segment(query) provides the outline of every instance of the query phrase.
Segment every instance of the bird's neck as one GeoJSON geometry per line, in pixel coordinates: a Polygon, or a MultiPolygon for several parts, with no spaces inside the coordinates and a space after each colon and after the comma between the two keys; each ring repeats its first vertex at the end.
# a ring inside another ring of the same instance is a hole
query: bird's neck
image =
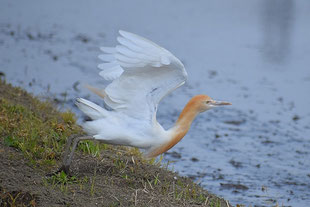
{"type": "Polygon", "coordinates": [[[190,100],[184,108],[175,124],[172,128],[168,130],[171,137],[167,140],[168,141],[157,148],[148,153],[148,157],[154,157],[167,151],[180,141],[186,134],[190,128],[191,125],[196,116],[199,114],[199,110],[197,109],[196,104],[192,101],[194,100],[190,100]]]}
{"type": "Polygon", "coordinates": [[[192,101],[189,101],[180,114],[178,119],[175,124],[174,129],[176,133],[176,134],[185,133],[185,135],[188,131],[192,123],[195,118],[199,113],[199,112],[192,101]]]}
{"type": "Polygon", "coordinates": [[[176,121],[175,126],[171,129],[172,131],[173,136],[171,138],[171,143],[175,143],[171,146],[173,146],[181,140],[187,133],[193,121],[199,113],[196,106],[195,105],[191,99],[184,108],[179,116],[178,120],[176,121]]]}

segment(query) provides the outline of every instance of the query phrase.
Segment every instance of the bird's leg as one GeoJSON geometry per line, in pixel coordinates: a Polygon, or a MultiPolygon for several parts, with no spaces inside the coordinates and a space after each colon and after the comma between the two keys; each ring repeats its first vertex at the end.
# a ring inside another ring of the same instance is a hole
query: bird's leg
{"type": "Polygon", "coordinates": [[[78,137],[78,135],[71,135],[67,140],[66,147],[65,145],[65,150],[63,158],[63,161],[66,160],[70,151],[70,147],[72,143],[72,140],[78,137]]]}
{"type": "Polygon", "coordinates": [[[81,137],[69,137],[67,144],[66,144],[64,156],[62,165],[58,171],[59,172],[64,171],[67,175],[69,172],[70,164],[71,164],[75,150],[79,142],[83,140],[93,140],[95,139],[91,136],[83,136],[81,137]],[[74,139],[71,151],[70,153],[70,148],[72,141],[74,139]]]}

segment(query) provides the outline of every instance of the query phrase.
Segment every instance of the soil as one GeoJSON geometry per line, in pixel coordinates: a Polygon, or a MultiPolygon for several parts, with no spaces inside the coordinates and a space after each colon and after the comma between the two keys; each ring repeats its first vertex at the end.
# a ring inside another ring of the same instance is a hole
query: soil
{"type": "Polygon", "coordinates": [[[13,202],[14,198],[20,198],[22,196],[17,196],[17,192],[27,196],[22,197],[24,199],[17,199],[15,205],[18,206],[64,206],[65,204],[71,202],[73,205],[74,203],[70,195],[66,195],[58,190],[48,186],[44,186],[43,181],[44,175],[44,171],[39,169],[35,169],[27,165],[27,162],[19,152],[14,149],[4,146],[2,143],[0,146],[0,163],[1,161],[0,170],[0,175],[1,197],[0,206],[14,206],[13,202]],[[13,196],[13,199],[10,197],[13,196]]]}
{"type": "MultiPolygon", "coordinates": [[[[68,190],[62,192],[58,186],[53,186],[46,184],[47,174],[44,170],[29,166],[27,160],[24,159],[21,153],[14,149],[0,144],[0,179],[1,195],[0,206],[13,206],[11,197],[16,198],[16,206],[208,206],[207,202],[203,203],[195,203],[191,200],[178,200],[171,199],[171,193],[167,196],[156,193],[156,186],[152,186],[145,181],[143,186],[143,180],[147,179],[151,180],[154,174],[159,175],[159,179],[166,182],[172,181],[173,184],[180,178],[185,186],[189,186],[193,185],[192,181],[187,178],[181,178],[175,174],[155,166],[142,164],[138,166],[134,166],[130,157],[122,157],[127,160],[128,170],[131,167],[138,167],[134,179],[125,180],[121,177],[110,156],[111,151],[108,151],[103,154],[102,161],[87,155],[78,154],[75,159],[70,173],[80,179],[87,178],[93,178],[95,183],[94,188],[94,193],[91,192],[92,186],[92,179],[81,185],[75,183],[68,186],[68,190]]],[[[226,200],[220,199],[221,206],[227,206],[226,200]]],[[[209,200],[214,199],[215,195],[207,194],[209,200]]]]}

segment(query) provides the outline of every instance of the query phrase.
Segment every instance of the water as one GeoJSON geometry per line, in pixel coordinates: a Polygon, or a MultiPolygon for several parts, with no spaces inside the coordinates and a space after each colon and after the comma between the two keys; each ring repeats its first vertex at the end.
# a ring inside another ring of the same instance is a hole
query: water
{"type": "Polygon", "coordinates": [[[310,83],[309,58],[310,52],[309,1],[303,0],[210,1],[147,1],[76,1],[33,1],[21,2],[5,0],[0,3],[0,70],[8,81],[23,87],[37,95],[50,96],[59,101],[60,106],[73,107],[74,97],[85,97],[100,103],[99,99],[82,87],[85,82],[98,87],[108,84],[97,75],[96,65],[100,61],[96,58],[99,53],[98,45],[114,45],[118,29],[128,30],[146,37],[167,48],[182,60],[188,71],[189,79],[185,85],[163,100],[159,107],[158,120],[166,129],[172,125],[188,99],[194,95],[204,93],[216,99],[233,102],[232,106],[213,110],[199,116],[186,137],[165,156],[166,160],[175,161],[171,166],[182,175],[190,176],[210,191],[226,198],[234,204],[240,203],[248,205],[267,206],[278,204],[286,206],[307,206],[310,202],[310,108],[310,83]]]}

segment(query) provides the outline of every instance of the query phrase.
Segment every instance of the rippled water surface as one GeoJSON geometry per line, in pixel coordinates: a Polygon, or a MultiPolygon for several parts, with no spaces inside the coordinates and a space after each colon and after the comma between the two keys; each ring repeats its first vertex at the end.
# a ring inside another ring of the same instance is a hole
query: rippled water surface
{"type": "Polygon", "coordinates": [[[186,66],[189,76],[188,82],[162,101],[159,108],[158,121],[166,128],[171,127],[188,99],[194,95],[205,93],[216,99],[229,101],[233,103],[232,107],[219,108],[200,115],[185,138],[165,155],[165,160],[174,161],[171,166],[182,175],[190,176],[207,189],[226,198],[234,204],[240,203],[248,205],[267,206],[278,204],[286,206],[305,206],[310,203],[310,65],[310,2],[306,0],[206,1],[102,1],[15,1],[3,0],[0,5],[0,74],[9,82],[23,87],[37,95],[52,96],[64,107],[73,107],[74,97],[85,97],[99,103],[99,99],[83,88],[84,82],[101,88],[107,83],[98,76],[97,63],[98,45],[115,45],[118,29],[127,30],[149,38],[173,52],[186,66]]]}

